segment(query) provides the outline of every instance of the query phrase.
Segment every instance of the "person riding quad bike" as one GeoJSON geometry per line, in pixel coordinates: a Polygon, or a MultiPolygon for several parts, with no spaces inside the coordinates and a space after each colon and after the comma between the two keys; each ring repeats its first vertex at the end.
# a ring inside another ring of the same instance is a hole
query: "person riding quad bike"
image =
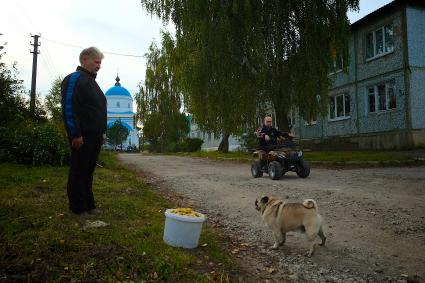
{"type": "Polygon", "coordinates": [[[272,118],[269,116],[265,116],[263,127],[257,131],[257,135],[259,142],[259,147],[254,154],[258,156],[259,160],[253,162],[251,169],[252,175],[256,178],[262,176],[264,172],[269,174],[270,178],[275,180],[279,178],[288,171],[293,171],[297,173],[297,175],[304,178],[308,176],[310,172],[310,168],[308,162],[303,159],[303,151],[295,149],[293,141],[294,135],[290,133],[282,132],[273,127],[272,126],[272,118]]]}

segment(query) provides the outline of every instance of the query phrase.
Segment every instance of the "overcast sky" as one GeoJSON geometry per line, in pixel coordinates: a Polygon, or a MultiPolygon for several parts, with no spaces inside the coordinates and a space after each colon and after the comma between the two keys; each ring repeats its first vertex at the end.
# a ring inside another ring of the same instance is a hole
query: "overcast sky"
{"type": "MultiPolygon", "coordinates": [[[[31,83],[32,54],[28,51],[32,48],[30,34],[41,34],[40,54],[38,58],[37,87],[37,92],[43,96],[47,94],[55,77],[60,75],[64,76],[75,70],[78,64],[78,58],[81,48],[68,45],[87,47],[93,45],[99,47],[102,51],[140,56],[144,55],[152,41],[160,42],[160,29],[173,31],[172,25],[164,26],[160,20],[147,14],[142,8],[139,0],[102,1],[98,0],[64,0],[60,1],[46,0],[4,0],[1,5],[0,16],[0,41],[9,43],[6,48],[7,55],[3,58],[6,63],[11,64],[15,61],[20,72],[19,77],[24,80],[25,87],[29,90],[31,83]]],[[[118,71],[121,80],[121,84],[133,94],[137,91],[137,85],[144,77],[146,67],[144,57],[131,57],[106,54],[97,80],[101,88],[105,91],[115,83],[115,78],[118,71]]],[[[348,12],[348,18],[353,22],[391,1],[387,0],[361,0],[359,13],[348,12]]]]}

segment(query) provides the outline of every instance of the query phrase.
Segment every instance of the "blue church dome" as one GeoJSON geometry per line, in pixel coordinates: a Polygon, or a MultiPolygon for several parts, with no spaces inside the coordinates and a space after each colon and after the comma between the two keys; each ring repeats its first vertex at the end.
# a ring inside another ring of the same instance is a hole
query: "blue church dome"
{"type": "Polygon", "coordinates": [[[129,91],[123,87],[121,85],[119,82],[120,80],[118,76],[117,75],[115,86],[112,87],[106,91],[105,96],[126,96],[132,98],[132,97],[129,91]]]}

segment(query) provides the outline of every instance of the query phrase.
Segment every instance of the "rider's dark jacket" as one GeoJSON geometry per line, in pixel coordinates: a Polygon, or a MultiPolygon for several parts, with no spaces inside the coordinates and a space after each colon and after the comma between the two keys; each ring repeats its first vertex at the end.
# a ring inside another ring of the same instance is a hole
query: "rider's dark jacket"
{"type": "Polygon", "coordinates": [[[279,137],[290,138],[289,134],[285,132],[282,132],[273,127],[266,127],[264,124],[262,127],[257,130],[257,136],[259,140],[259,148],[266,151],[270,150],[270,146],[276,145],[277,144],[277,140],[279,137]],[[271,138],[268,142],[264,139],[267,134],[271,138]]]}

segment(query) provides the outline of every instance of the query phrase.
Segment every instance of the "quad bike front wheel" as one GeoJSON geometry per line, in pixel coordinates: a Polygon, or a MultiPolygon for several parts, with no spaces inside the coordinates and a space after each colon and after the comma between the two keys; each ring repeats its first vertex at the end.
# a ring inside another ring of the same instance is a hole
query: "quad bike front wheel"
{"type": "Polygon", "coordinates": [[[276,161],[272,161],[269,165],[268,170],[268,172],[270,179],[275,180],[276,180],[280,179],[283,173],[283,169],[280,163],[276,161]]]}
{"type": "Polygon", "coordinates": [[[304,160],[301,160],[297,163],[296,168],[296,172],[299,177],[304,178],[308,177],[310,173],[310,165],[308,161],[304,160]]]}
{"type": "Polygon", "coordinates": [[[257,160],[257,161],[252,162],[251,169],[252,176],[255,178],[262,177],[263,175],[263,171],[261,169],[261,162],[257,160]]]}

